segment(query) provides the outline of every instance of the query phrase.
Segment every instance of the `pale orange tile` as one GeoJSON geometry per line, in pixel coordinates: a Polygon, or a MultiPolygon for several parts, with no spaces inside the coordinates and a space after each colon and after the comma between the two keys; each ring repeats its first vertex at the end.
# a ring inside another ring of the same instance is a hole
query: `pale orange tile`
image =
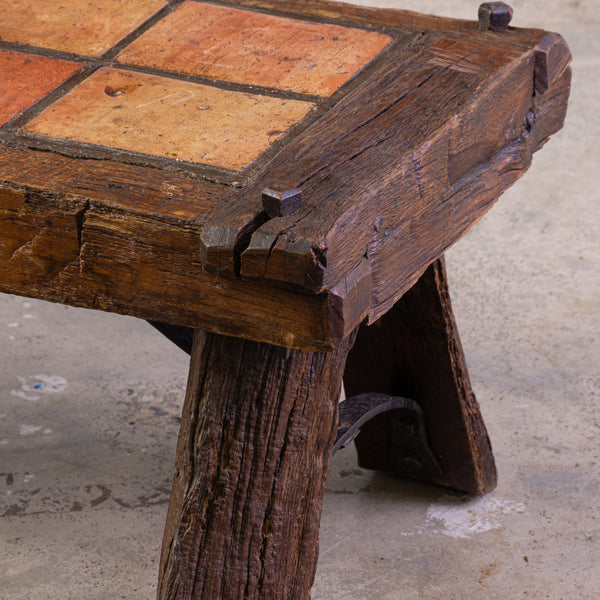
{"type": "Polygon", "coordinates": [[[247,166],[276,140],[314,108],[312,103],[288,100],[224,90],[209,86],[110,68],[99,70],[29,123],[24,130],[40,135],[124,149],[147,154],[239,170],[247,166]]]}
{"type": "Polygon", "coordinates": [[[188,1],[126,48],[118,57],[120,61],[132,64],[143,65],[245,84],[251,84],[328,97],[392,41],[391,37],[379,33],[327,24],[302,21],[227,7],[188,1]]]}
{"type": "Polygon", "coordinates": [[[101,55],[160,9],[166,5],[165,0],[0,0],[0,39],[91,56],[101,55]]]}
{"type": "Polygon", "coordinates": [[[67,80],[69,76],[79,69],[81,65],[68,61],[58,60],[40,56],[4,50],[0,50],[0,125],[5,123],[46,96],[50,92],[67,80]]]}

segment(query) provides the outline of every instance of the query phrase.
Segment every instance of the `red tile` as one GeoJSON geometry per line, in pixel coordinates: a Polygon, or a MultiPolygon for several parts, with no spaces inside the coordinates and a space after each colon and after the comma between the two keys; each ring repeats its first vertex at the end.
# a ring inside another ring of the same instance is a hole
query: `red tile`
{"type": "Polygon", "coordinates": [[[0,39],[91,56],[101,55],[160,9],[166,5],[165,0],[0,0],[0,39]]]}
{"type": "Polygon", "coordinates": [[[81,66],[76,63],[34,55],[2,50],[0,50],[0,72],[2,76],[0,80],[0,125],[4,124],[41,99],[71,76],[81,66]]]}
{"type": "Polygon", "coordinates": [[[209,4],[187,1],[125,49],[117,58],[122,62],[205,76],[226,81],[263,86],[328,97],[391,42],[392,38],[380,33],[322,23],[315,23],[209,4]]]}
{"type": "Polygon", "coordinates": [[[243,169],[315,107],[313,103],[236,92],[205,85],[117,69],[103,68],[92,75],[26,125],[24,129],[32,133],[63,140],[71,140],[238,170],[243,169]]]}

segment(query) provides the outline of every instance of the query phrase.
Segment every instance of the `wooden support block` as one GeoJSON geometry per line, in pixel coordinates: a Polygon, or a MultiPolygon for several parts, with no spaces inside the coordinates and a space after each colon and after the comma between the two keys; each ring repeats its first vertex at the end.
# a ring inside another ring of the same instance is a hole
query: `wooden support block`
{"type": "Polygon", "coordinates": [[[403,469],[401,457],[389,456],[385,422],[374,420],[364,426],[356,440],[360,466],[440,484],[475,494],[489,492],[496,486],[497,476],[490,442],[470,382],[448,294],[444,264],[442,258],[432,264],[418,281],[390,311],[372,326],[360,328],[353,350],[349,354],[344,378],[346,394],[352,396],[365,392],[378,392],[415,399],[422,407],[430,447],[443,472],[439,476],[403,469]]]}
{"type": "Polygon", "coordinates": [[[192,354],[190,372],[177,453],[177,466],[164,538],[158,596],[159,600],[308,600],[316,569],[319,525],[324,487],[327,480],[337,427],[337,405],[346,355],[355,336],[350,336],[331,352],[281,351],[278,347],[196,331],[192,354]]]}

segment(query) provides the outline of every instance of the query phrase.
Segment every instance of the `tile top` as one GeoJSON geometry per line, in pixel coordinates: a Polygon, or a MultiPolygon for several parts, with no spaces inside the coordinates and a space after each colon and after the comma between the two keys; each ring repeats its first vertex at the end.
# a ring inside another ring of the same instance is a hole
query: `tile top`
{"type": "Polygon", "coordinates": [[[141,153],[240,170],[247,166],[292,126],[309,113],[316,105],[306,102],[261,96],[151,75],[104,67],[95,73],[25,126],[25,131],[49,137],[118,148],[141,153]]]}
{"type": "Polygon", "coordinates": [[[244,170],[274,143],[313,111],[328,110],[328,99],[395,39],[377,31],[274,15],[194,0],[0,0],[0,139],[12,139],[27,146],[55,150],[68,155],[98,157],[165,166],[165,158],[180,161],[182,169],[196,171],[195,164],[235,171],[244,170]],[[80,73],[54,95],[52,105],[46,97],[79,69],[80,73]],[[12,119],[30,109],[18,122],[12,119]]]}
{"type": "Polygon", "coordinates": [[[90,56],[100,56],[133,30],[166,5],[167,0],[0,0],[0,39],[90,56]]]}
{"type": "Polygon", "coordinates": [[[0,80],[0,125],[4,124],[41,99],[61,84],[80,68],[79,64],[71,62],[5,50],[0,50],[0,72],[2,76],[0,80]]]}
{"type": "Polygon", "coordinates": [[[121,62],[204,76],[231,82],[262,86],[320,96],[329,96],[390,43],[392,38],[384,34],[323,23],[315,23],[188,0],[126,48],[117,58],[121,62]]]}

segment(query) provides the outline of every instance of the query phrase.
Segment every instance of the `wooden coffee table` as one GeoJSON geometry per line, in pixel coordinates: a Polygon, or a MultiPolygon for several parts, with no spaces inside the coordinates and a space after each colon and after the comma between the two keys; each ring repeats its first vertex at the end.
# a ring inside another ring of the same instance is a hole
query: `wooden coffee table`
{"type": "Polygon", "coordinates": [[[190,0],[0,0],[0,291],[136,316],[150,321],[191,353],[191,366],[162,555],[158,597],[163,600],[309,599],[316,566],[320,512],[333,449],[356,437],[360,465],[480,494],[495,487],[496,473],[490,444],[468,377],[447,290],[443,255],[529,167],[532,153],[563,125],[570,85],[570,52],[558,34],[508,27],[512,11],[501,3],[482,4],[477,21],[463,21],[314,0],[240,0],[215,4],[190,0]],[[337,413],[342,378],[349,399],[337,413]]]}

